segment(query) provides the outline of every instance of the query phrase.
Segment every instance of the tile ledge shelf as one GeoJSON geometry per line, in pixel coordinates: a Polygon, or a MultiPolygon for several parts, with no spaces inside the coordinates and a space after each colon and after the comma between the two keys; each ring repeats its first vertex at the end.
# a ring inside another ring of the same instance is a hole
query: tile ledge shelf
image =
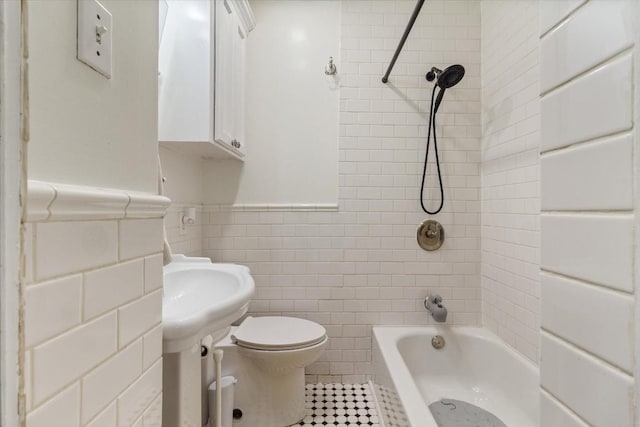
{"type": "Polygon", "coordinates": [[[26,218],[27,222],[46,221],[63,221],[76,220],[158,218],[164,217],[165,213],[171,202],[169,198],[149,193],[54,183],[32,180],[28,180],[26,218]]]}

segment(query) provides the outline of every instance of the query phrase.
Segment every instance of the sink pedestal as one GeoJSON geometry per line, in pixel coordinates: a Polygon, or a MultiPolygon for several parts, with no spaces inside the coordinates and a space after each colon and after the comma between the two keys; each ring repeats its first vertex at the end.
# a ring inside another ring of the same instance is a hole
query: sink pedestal
{"type": "Polygon", "coordinates": [[[249,270],[246,266],[212,263],[209,258],[186,257],[182,255],[174,255],[171,263],[164,267],[163,276],[163,427],[202,427],[202,419],[201,340],[210,334],[214,343],[226,335],[232,323],[243,316],[247,311],[255,286],[249,270]]]}
{"type": "Polygon", "coordinates": [[[177,353],[164,353],[163,358],[163,427],[202,427],[201,406],[201,366],[200,345],[196,344],[190,348],[177,353]]]}

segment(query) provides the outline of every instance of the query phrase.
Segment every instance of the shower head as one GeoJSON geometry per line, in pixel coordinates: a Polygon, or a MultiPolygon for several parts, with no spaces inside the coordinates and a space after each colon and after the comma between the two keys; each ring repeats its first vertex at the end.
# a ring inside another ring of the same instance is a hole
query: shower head
{"type": "Polygon", "coordinates": [[[440,88],[435,104],[434,112],[437,112],[443,98],[445,90],[454,86],[461,81],[465,73],[464,66],[457,64],[448,67],[443,70],[434,67],[426,74],[426,78],[428,81],[432,81],[437,78],[436,83],[440,88]]]}
{"type": "Polygon", "coordinates": [[[426,74],[426,78],[428,81],[432,81],[437,78],[436,84],[443,89],[451,88],[461,81],[465,74],[465,70],[463,66],[458,64],[450,66],[443,70],[434,67],[426,74]]]}

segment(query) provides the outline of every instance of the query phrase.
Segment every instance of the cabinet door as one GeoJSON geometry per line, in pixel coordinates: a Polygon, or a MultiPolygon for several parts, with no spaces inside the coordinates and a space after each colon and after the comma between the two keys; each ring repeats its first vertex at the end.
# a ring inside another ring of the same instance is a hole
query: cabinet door
{"type": "Polygon", "coordinates": [[[235,148],[241,153],[246,154],[245,128],[245,96],[246,42],[246,36],[237,24],[234,36],[234,64],[232,76],[233,108],[233,139],[235,139],[235,148]]]}
{"type": "Polygon", "coordinates": [[[214,140],[231,147],[234,139],[234,92],[233,88],[234,48],[235,20],[229,0],[215,0],[215,85],[214,89],[215,95],[214,140]]]}
{"type": "Polygon", "coordinates": [[[212,91],[211,66],[210,15],[210,3],[197,0],[172,0],[167,2],[167,12],[164,29],[159,49],[159,87],[158,100],[159,110],[158,131],[159,141],[210,141],[212,113],[211,96],[212,91]]]}

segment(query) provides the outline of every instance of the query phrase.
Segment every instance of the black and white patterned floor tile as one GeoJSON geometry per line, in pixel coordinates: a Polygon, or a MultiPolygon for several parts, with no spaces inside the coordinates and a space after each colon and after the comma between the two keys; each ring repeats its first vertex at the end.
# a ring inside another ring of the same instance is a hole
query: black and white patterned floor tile
{"type": "Polygon", "coordinates": [[[373,400],[372,392],[368,384],[337,384],[306,384],[306,407],[307,415],[300,424],[295,424],[295,427],[327,426],[332,427],[353,427],[357,426],[370,427],[380,427],[378,417],[373,400]]]}

